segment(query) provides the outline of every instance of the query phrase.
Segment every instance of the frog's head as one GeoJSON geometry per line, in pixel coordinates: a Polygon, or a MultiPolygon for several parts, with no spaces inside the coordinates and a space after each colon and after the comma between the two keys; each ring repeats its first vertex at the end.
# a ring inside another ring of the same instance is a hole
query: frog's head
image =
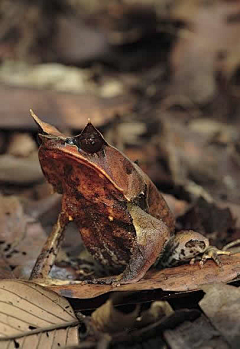
{"type": "Polygon", "coordinates": [[[42,121],[31,111],[31,114],[40,129],[39,137],[41,141],[41,145],[39,149],[39,158],[42,169],[48,181],[58,188],[60,188],[60,183],[64,181],[64,176],[66,176],[66,167],[70,162],[72,166],[78,167],[78,165],[85,166],[92,169],[97,177],[101,176],[109,180],[121,193],[122,191],[128,200],[135,198],[145,192],[146,184],[149,180],[136,164],[135,164],[116,148],[107,143],[101,133],[89,121],[80,134],[72,137],[69,137],[63,134],[53,126],[42,121]]]}

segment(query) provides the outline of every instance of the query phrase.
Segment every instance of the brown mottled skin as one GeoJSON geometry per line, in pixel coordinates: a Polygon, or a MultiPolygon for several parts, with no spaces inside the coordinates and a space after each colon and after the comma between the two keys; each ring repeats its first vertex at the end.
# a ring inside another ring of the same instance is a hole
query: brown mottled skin
{"type": "MultiPolygon", "coordinates": [[[[39,257],[32,272],[31,278],[46,277],[52,267],[62,239],[65,226],[68,222],[73,220],[79,229],[84,243],[89,252],[103,265],[111,268],[120,275],[114,277],[104,278],[100,282],[108,283],[112,282],[123,283],[135,282],[142,278],[163,252],[167,244],[173,238],[174,224],[174,218],[163,197],[145,173],[134,163],[118,150],[108,144],[98,130],[89,122],[80,135],[73,137],[67,137],[50,125],[41,121],[37,116],[31,113],[35,120],[42,129],[40,136],[42,143],[39,149],[39,159],[44,175],[52,185],[55,191],[62,194],[62,212],[39,257]]],[[[203,242],[205,249],[207,246],[207,239],[203,237],[203,242]]]]}

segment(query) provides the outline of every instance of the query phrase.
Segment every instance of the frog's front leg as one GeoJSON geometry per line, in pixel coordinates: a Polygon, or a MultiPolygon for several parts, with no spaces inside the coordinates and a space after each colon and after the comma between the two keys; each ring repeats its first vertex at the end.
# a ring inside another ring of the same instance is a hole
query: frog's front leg
{"type": "Polygon", "coordinates": [[[129,263],[123,273],[117,276],[98,279],[94,279],[94,283],[115,284],[125,284],[137,282],[144,276],[147,271],[154,263],[163,249],[171,234],[169,229],[165,223],[161,220],[159,220],[147,213],[137,206],[129,203],[128,206],[128,210],[132,218],[136,233],[136,240],[129,263]]]}
{"type": "Polygon", "coordinates": [[[221,255],[230,255],[230,252],[226,251],[220,250],[213,246],[209,246],[209,240],[201,234],[192,230],[187,230],[185,231],[180,231],[168,241],[162,254],[157,263],[157,266],[164,267],[168,267],[173,266],[182,262],[190,261],[190,264],[192,264],[197,260],[201,261],[199,263],[201,268],[207,259],[213,259],[215,263],[219,266],[221,266],[221,262],[218,256],[221,255]]]}
{"type": "Polygon", "coordinates": [[[62,241],[64,237],[64,232],[65,228],[69,221],[68,216],[63,212],[61,212],[58,217],[58,219],[45,243],[39,256],[38,257],[36,262],[31,273],[30,280],[40,278],[47,278],[49,273],[50,272],[55,260],[59,250],[62,241]]]}

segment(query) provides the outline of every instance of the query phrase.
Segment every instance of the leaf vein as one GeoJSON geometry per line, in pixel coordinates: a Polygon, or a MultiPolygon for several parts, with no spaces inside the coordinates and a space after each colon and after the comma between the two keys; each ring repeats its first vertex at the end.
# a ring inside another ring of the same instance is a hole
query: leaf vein
{"type": "MultiPolygon", "coordinates": [[[[49,311],[30,301],[21,296],[16,293],[5,288],[1,288],[0,286],[0,290],[1,289],[8,292],[12,294],[29,303],[30,304],[31,304],[42,310],[50,315],[54,316],[55,317],[60,320],[65,321],[65,319],[61,317],[56,315],[57,314],[52,313],[49,311]]],[[[22,309],[21,307],[20,309],[22,309]]]]}

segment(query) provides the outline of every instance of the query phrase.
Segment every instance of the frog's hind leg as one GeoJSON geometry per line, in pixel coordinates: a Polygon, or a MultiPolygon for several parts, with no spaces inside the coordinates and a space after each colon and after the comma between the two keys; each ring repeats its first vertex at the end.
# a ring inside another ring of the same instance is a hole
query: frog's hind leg
{"type": "Polygon", "coordinates": [[[101,279],[100,283],[124,284],[137,282],[144,276],[147,271],[154,263],[163,249],[170,236],[170,231],[166,224],[161,220],[159,220],[147,213],[137,206],[132,204],[128,204],[128,209],[133,221],[136,232],[136,240],[129,263],[123,273],[115,277],[101,279]]]}

